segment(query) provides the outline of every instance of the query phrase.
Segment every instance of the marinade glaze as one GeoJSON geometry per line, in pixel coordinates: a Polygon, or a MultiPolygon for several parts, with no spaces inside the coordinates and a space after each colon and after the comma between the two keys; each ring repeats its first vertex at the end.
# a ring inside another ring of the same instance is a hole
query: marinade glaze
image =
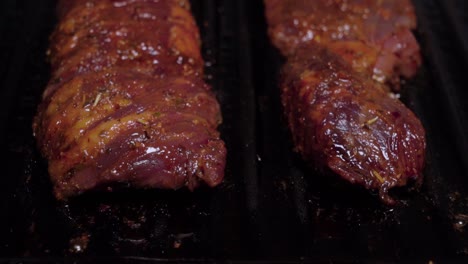
{"type": "Polygon", "coordinates": [[[411,31],[417,25],[413,7],[409,1],[371,0],[264,0],[270,36],[275,45],[287,59],[282,71],[282,102],[297,151],[311,164],[328,168],[350,182],[378,190],[383,201],[390,204],[395,202],[387,193],[393,187],[406,185],[410,178],[421,182],[426,145],[424,128],[415,115],[389,91],[399,89],[400,77],[410,78],[415,75],[421,62],[419,46],[411,31]]]}
{"type": "Polygon", "coordinates": [[[191,13],[188,1],[182,0],[63,0],[58,3],[59,23],[51,37],[50,45],[51,79],[45,91],[33,125],[34,133],[41,152],[48,161],[50,175],[57,199],[64,199],[95,188],[108,186],[117,183],[124,183],[135,187],[176,189],[185,186],[194,190],[202,181],[210,186],[217,186],[223,179],[226,156],[226,149],[217,128],[222,121],[219,105],[209,86],[203,80],[203,61],[200,51],[199,31],[191,13]]]}

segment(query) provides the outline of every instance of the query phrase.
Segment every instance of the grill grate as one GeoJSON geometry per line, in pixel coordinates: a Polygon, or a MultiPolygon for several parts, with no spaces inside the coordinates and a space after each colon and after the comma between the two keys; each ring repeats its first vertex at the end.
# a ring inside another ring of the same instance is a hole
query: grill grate
{"type": "Polygon", "coordinates": [[[468,95],[464,86],[468,77],[464,71],[468,65],[468,21],[463,9],[464,1],[415,0],[420,25],[417,33],[423,48],[425,64],[418,77],[406,84],[403,100],[421,119],[428,133],[428,156],[424,183],[420,191],[403,191],[399,194],[405,205],[393,208],[383,206],[377,198],[332,176],[326,177],[320,172],[308,169],[292,150],[292,144],[283,118],[277,85],[277,76],[283,60],[267,39],[262,0],[219,0],[193,1],[193,10],[202,33],[204,58],[207,62],[206,75],[221,102],[224,119],[221,132],[229,150],[225,181],[220,188],[172,192],[156,190],[141,191],[127,190],[108,194],[88,193],[65,204],[57,203],[53,197],[45,163],[36,150],[31,133],[32,118],[49,75],[45,54],[49,35],[54,25],[54,0],[5,0],[0,3],[0,32],[3,63],[0,67],[1,89],[0,119],[4,124],[0,130],[0,148],[6,158],[0,196],[0,208],[4,213],[0,220],[0,261],[27,262],[58,262],[62,256],[68,256],[74,261],[154,262],[195,263],[213,260],[229,260],[233,263],[296,263],[302,260],[347,262],[362,261],[398,261],[461,260],[468,255],[468,236],[465,226],[468,222],[468,139],[466,135],[468,115],[464,100],[468,95]]]}

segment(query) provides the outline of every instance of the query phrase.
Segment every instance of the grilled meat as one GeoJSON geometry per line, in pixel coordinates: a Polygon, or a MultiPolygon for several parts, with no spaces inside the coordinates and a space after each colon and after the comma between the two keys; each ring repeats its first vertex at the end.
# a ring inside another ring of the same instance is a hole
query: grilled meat
{"type": "Polygon", "coordinates": [[[49,170],[57,199],[64,199],[95,188],[117,183],[126,183],[136,187],[177,189],[184,186],[193,189],[203,182],[214,187],[223,180],[226,150],[216,128],[221,122],[220,108],[208,85],[203,82],[203,66],[198,29],[191,14],[188,1],[182,0],[155,1],[151,0],[97,0],[91,1],[63,0],[58,3],[59,24],[51,37],[50,54],[52,78],[44,93],[33,126],[38,145],[49,164],[49,170]]]}
{"type": "Polygon", "coordinates": [[[416,27],[416,18],[413,7],[409,0],[396,1],[392,0],[317,0],[313,1],[303,0],[266,0],[266,12],[270,27],[269,31],[273,42],[286,56],[293,53],[298,45],[313,41],[326,46],[346,60],[352,65],[354,69],[372,76],[374,80],[384,83],[391,83],[393,89],[398,89],[400,76],[411,77],[416,73],[421,62],[419,46],[411,31],[416,27]]]}
{"type": "Polygon", "coordinates": [[[282,99],[297,150],[301,153],[305,160],[317,165],[324,165],[350,182],[362,185],[369,189],[378,189],[383,200],[391,204],[392,200],[387,194],[389,189],[407,184],[408,179],[419,179],[424,164],[425,132],[420,122],[411,111],[398,100],[390,96],[383,86],[357,73],[343,60],[339,56],[320,45],[309,45],[304,48],[299,48],[284,67],[284,79],[282,83],[282,99]]]}
{"type": "Polygon", "coordinates": [[[389,84],[397,88],[400,76],[409,77],[414,75],[420,63],[419,47],[410,30],[415,27],[415,17],[409,1],[345,0],[265,0],[271,40],[287,59],[282,74],[281,89],[284,108],[297,151],[311,164],[328,168],[350,182],[362,185],[369,189],[378,189],[383,201],[390,204],[395,201],[387,194],[390,188],[406,185],[409,179],[421,181],[425,150],[425,130],[414,114],[390,93],[389,84]]]}

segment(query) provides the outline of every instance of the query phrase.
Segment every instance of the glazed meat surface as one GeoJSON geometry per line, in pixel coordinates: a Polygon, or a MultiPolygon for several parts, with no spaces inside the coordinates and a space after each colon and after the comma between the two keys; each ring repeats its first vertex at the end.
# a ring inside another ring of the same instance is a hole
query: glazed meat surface
{"type": "Polygon", "coordinates": [[[59,24],[51,37],[50,54],[52,77],[43,95],[33,126],[38,145],[49,164],[49,170],[57,199],[65,199],[89,190],[117,183],[129,184],[135,187],[176,189],[184,186],[193,189],[203,182],[210,186],[217,186],[223,179],[226,154],[225,146],[216,128],[221,122],[220,108],[208,85],[203,82],[203,66],[198,29],[191,14],[188,1],[182,0],[157,1],[153,0],[97,0],[91,1],[63,0],[58,3],[59,24]]]}
{"type": "Polygon", "coordinates": [[[416,73],[421,61],[419,46],[411,31],[416,27],[416,17],[410,0],[313,0],[266,0],[266,14],[270,25],[269,30],[273,42],[281,51],[286,56],[293,53],[298,45],[312,41],[323,44],[349,62],[355,70],[371,75],[374,80],[384,83],[392,83],[392,88],[399,89],[399,76],[411,77],[416,73]]]}
{"type": "Polygon", "coordinates": [[[385,202],[392,203],[392,199],[388,196],[388,190],[397,186],[404,186],[410,178],[419,181],[424,163],[425,139],[425,132],[420,122],[411,111],[398,100],[390,96],[382,85],[354,72],[352,68],[337,55],[320,45],[311,45],[304,48],[299,48],[294,56],[290,58],[283,71],[284,77],[282,84],[282,99],[297,150],[309,162],[318,165],[324,165],[350,182],[362,185],[369,189],[377,189],[385,202]]]}
{"type": "Polygon", "coordinates": [[[421,62],[419,47],[411,31],[417,26],[413,8],[409,0],[396,1],[384,0],[265,0],[266,12],[271,40],[287,59],[282,72],[281,89],[284,108],[297,151],[311,164],[328,168],[350,182],[379,190],[382,200],[388,203],[394,202],[387,192],[392,188],[406,185],[409,179],[421,180],[426,145],[424,128],[415,115],[390,93],[391,89],[398,90],[400,77],[413,77],[421,62]]]}

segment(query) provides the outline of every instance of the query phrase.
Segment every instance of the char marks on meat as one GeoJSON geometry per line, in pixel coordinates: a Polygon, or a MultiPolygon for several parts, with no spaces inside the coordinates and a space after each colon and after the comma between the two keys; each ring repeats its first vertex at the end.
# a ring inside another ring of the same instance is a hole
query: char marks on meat
{"type": "Polygon", "coordinates": [[[388,194],[390,188],[406,185],[409,179],[421,180],[426,145],[424,128],[415,115],[390,93],[391,89],[398,90],[400,77],[410,78],[415,75],[421,62],[419,46],[411,31],[417,26],[414,11],[409,0],[396,1],[390,0],[265,0],[266,12],[271,40],[287,59],[282,72],[282,101],[297,151],[311,164],[327,167],[350,182],[362,185],[369,189],[378,189],[383,201],[390,204],[395,202],[388,194]]]}
{"type": "Polygon", "coordinates": [[[48,159],[50,176],[54,184],[56,197],[61,200],[98,187],[116,183],[128,183],[135,187],[176,189],[184,186],[193,189],[203,182],[214,187],[223,180],[226,150],[217,128],[221,121],[220,107],[210,88],[203,80],[203,62],[200,50],[199,31],[191,14],[188,0],[157,1],[153,0],[95,0],[91,1],[61,0],[58,5],[59,24],[51,37],[50,54],[52,77],[45,91],[33,125],[35,136],[43,155],[48,159]]]}

